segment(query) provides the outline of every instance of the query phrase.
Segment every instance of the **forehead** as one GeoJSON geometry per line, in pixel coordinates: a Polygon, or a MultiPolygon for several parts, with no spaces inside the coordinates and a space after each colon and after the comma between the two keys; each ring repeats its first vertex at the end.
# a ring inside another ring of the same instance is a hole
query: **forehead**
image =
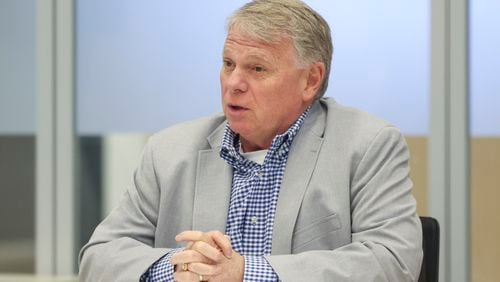
{"type": "Polygon", "coordinates": [[[226,38],[223,51],[225,55],[240,55],[261,57],[267,59],[279,59],[283,57],[290,57],[290,55],[295,56],[294,48],[290,40],[283,38],[280,39],[275,42],[270,43],[262,41],[236,29],[229,32],[226,38]]]}

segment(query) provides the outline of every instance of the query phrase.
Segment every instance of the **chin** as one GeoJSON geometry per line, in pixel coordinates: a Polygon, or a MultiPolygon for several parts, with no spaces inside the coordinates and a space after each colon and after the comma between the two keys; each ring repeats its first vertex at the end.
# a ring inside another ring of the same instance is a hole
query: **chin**
{"type": "Polygon", "coordinates": [[[252,132],[251,131],[249,128],[242,124],[237,122],[235,123],[233,123],[229,122],[229,127],[230,125],[231,130],[238,134],[245,136],[246,136],[248,132],[252,132]]]}

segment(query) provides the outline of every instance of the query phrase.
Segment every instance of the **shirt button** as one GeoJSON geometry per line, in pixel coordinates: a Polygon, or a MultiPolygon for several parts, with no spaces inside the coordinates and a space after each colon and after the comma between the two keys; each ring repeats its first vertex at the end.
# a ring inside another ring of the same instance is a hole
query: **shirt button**
{"type": "Polygon", "coordinates": [[[261,172],[257,172],[256,174],[255,172],[255,176],[260,179],[262,179],[263,173],[261,172]]]}
{"type": "Polygon", "coordinates": [[[254,226],[255,225],[258,223],[258,218],[256,216],[252,216],[251,218],[251,222],[254,226]]]}

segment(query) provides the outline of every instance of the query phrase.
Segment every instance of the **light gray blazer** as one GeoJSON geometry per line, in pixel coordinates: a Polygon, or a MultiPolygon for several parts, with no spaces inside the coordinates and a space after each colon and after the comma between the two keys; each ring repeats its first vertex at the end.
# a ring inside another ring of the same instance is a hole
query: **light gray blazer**
{"type": "MultiPolygon", "coordinates": [[[[408,165],[409,153],[403,137],[396,128],[365,113],[341,106],[332,100],[324,98],[314,104],[308,116],[293,142],[279,196],[272,237],[272,254],[266,258],[282,281],[417,281],[422,258],[422,242],[420,222],[416,214],[416,204],[411,192],[412,187],[408,165]]],[[[96,229],[89,242],[80,252],[80,277],[82,281],[136,281],[157,260],[172,248],[179,247],[173,237],[184,230],[225,230],[232,180],[232,169],[218,156],[226,122],[223,114],[212,117],[176,125],[152,136],[144,150],[142,162],[134,174],[132,183],[118,206],[96,229]]]]}

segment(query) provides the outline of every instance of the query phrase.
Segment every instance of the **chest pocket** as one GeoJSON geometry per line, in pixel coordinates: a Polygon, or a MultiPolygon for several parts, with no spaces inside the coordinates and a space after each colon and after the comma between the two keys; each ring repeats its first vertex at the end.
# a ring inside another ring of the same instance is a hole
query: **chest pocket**
{"type": "Polygon", "coordinates": [[[301,228],[294,233],[293,240],[293,253],[296,253],[307,250],[320,249],[330,249],[334,244],[334,239],[330,235],[341,228],[341,222],[337,214],[332,214],[327,216],[301,228]]]}

